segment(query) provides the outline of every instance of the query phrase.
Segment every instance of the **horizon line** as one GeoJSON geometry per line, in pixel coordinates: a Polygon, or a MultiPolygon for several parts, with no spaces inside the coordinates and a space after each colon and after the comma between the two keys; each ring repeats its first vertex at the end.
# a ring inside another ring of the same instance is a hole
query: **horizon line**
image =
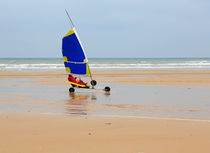
{"type": "MultiPolygon", "coordinates": [[[[162,59],[166,58],[171,59],[178,58],[182,59],[187,58],[210,58],[210,57],[90,57],[87,59],[152,59],[150,58],[156,59],[154,58],[158,59],[162,59]]],[[[62,57],[0,57],[0,59],[39,59],[37,58],[44,59],[54,59],[52,58],[57,59],[62,59],[62,57]]]]}

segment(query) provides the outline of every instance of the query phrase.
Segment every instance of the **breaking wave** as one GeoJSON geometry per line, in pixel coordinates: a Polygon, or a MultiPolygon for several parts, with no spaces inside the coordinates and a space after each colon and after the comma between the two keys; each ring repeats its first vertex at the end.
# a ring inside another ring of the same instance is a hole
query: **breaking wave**
{"type": "MultiPolygon", "coordinates": [[[[210,59],[178,59],[157,59],[153,58],[155,59],[90,59],[89,61],[89,65],[91,69],[96,70],[106,70],[110,69],[111,70],[121,70],[125,69],[142,70],[149,69],[153,70],[170,69],[179,69],[177,70],[186,69],[201,69],[210,70],[210,59]]],[[[48,59],[47,62],[43,59],[35,59],[31,60],[25,59],[18,60],[20,59],[11,59],[13,60],[7,59],[0,59],[0,71],[65,71],[64,65],[61,59],[51,59],[53,60],[48,59]]]]}

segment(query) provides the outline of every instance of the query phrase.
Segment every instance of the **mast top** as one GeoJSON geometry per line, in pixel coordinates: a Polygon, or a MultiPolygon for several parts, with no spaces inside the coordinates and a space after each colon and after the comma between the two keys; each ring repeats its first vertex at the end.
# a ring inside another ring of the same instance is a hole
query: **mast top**
{"type": "Polygon", "coordinates": [[[74,25],[72,20],[71,19],[69,14],[65,8],[65,11],[70,21],[73,28],[74,28],[74,25]]]}

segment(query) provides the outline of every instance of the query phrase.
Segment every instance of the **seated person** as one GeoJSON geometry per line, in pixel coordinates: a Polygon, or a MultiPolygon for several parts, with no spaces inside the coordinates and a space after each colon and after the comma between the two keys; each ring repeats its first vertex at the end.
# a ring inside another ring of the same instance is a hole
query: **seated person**
{"type": "Polygon", "coordinates": [[[70,74],[69,73],[68,80],[71,82],[76,83],[82,85],[86,85],[84,86],[89,87],[89,85],[80,79],[76,77],[74,77],[70,74]]]}
{"type": "Polygon", "coordinates": [[[74,77],[70,74],[68,76],[68,81],[76,83],[76,81],[74,77]]]}

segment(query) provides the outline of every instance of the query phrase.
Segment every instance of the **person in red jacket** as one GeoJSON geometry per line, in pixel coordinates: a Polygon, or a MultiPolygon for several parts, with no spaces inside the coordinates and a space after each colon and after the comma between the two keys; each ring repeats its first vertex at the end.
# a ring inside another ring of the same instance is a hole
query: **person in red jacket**
{"type": "Polygon", "coordinates": [[[68,80],[71,82],[76,83],[82,85],[86,85],[84,86],[89,87],[89,85],[80,79],[76,77],[74,77],[70,74],[69,73],[68,80]]]}

